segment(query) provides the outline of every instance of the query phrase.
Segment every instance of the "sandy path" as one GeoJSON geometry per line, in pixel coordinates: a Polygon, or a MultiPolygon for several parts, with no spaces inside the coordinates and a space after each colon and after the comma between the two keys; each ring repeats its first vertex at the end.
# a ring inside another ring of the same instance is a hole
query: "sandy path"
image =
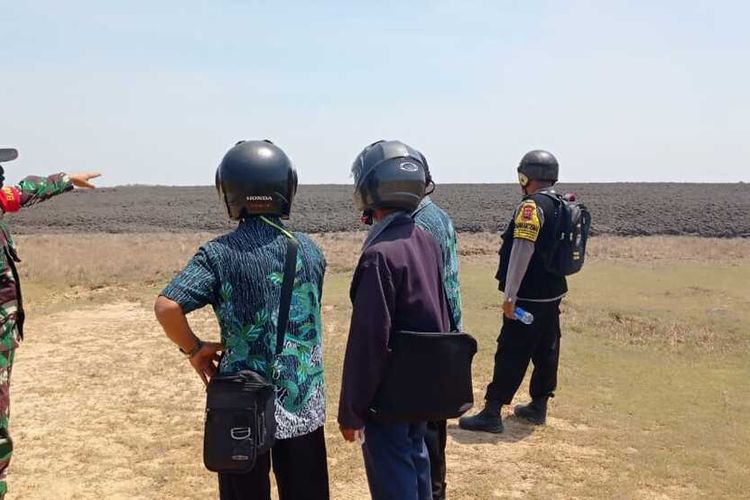
{"type": "MultiPolygon", "coordinates": [[[[201,461],[203,389],[199,380],[160,333],[150,311],[137,303],[122,302],[63,312],[44,317],[32,313],[28,328],[28,339],[19,351],[13,378],[13,403],[12,430],[17,446],[11,476],[11,498],[38,499],[113,499],[216,498],[215,478],[203,469],[201,461]]],[[[448,482],[452,498],[480,498],[475,491],[491,491],[495,497],[523,497],[533,491],[539,493],[540,481],[547,496],[561,496],[573,470],[573,480],[585,480],[585,475],[606,473],[599,450],[576,445],[558,435],[573,437],[587,429],[552,418],[548,427],[537,431],[509,419],[506,433],[499,436],[463,432],[450,423],[448,482]],[[529,455],[543,450],[563,465],[549,469],[529,455]]],[[[360,456],[356,449],[342,444],[330,414],[327,430],[333,498],[350,499],[368,498],[360,456]]],[[[203,334],[214,331],[212,314],[207,311],[194,315],[193,322],[203,334]]],[[[329,387],[329,394],[338,394],[338,387],[329,387]]]]}
{"type": "Polygon", "coordinates": [[[189,368],[158,334],[152,315],[138,304],[122,303],[56,314],[45,318],[30,316],[28,340],[19,351],[13,383],[12,431],[18,445],[12,472],[11,491],[23,498],[211,498],[214,487],[213,478],[201,468],[200,459],[188,460],[191,450],[200,451],[202,391],[200,381],[189,373],[189,368]]]}

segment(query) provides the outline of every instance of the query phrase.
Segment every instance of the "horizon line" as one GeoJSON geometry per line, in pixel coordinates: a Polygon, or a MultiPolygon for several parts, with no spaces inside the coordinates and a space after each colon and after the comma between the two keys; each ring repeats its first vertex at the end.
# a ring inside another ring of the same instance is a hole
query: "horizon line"
{"type": "MultiPolygon", "coordinates": [[[[632,181],[603,181],[581,182],[573,181],[557,182],[561,185],[572,184],[580,185],[643,184],[653,185],[664,184],[696,185],[694,184],[719,185],[740,185],[750,183],[750,181],[737,180],[739,181],[632,181]]],[[[154,184],[144,183],[130,183],[126,184],[106,185],[97,186],[97,188],[117,188],[140,187],[158,187],[181,188],[216,188],[211,184],[162,184],[158,183],[154,184]]],[[[436,184],[437,187],[444,186],[461,186],[482,185],[517,186],[518,182],[448,182],[436,184]]],[[[300,183],[299,186],[353,186],[349,183],[321,182],[319,183],[300,183]]]]}

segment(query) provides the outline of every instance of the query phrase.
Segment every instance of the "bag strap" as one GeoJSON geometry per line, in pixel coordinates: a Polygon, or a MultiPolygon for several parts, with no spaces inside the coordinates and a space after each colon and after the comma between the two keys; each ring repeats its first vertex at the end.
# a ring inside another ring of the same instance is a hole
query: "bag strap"
{"type": "Polygon", "coordinates": [[[284,271],[280,299],[280,303],[277,324],[276,346],[275,355],[280,355],[283,349],[291,302],[296,269],[297,256],[299,244],[295,238],[286,237],[286,255],[284,267],[284,271]]]}
{"type": "MultiPolygon", "coordinates": [[[[533,193],[542,195],[552,200],[555,206],[556,215],[553,229],[554,233],[553,238],[553,245],[557,245],[558,239],[557,234],[561,232],[561,227],[563,223],[563,218],[568,210],[564,196],[555,191],[548,191],[542,190],[535,193],[533,193]]],[[[555,251],[549,252],[551,255],[555,251]]],[[[545,225],[547,222],[545,219],[545,225]]]]}

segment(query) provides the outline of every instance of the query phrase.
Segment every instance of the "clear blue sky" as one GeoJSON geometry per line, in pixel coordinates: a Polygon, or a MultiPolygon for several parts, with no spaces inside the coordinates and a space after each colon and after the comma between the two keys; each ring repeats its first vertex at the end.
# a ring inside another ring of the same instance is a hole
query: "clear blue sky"
{"type": "Polygon", "coordinates": [[[22,158],[6,167],[10,178],[56,170],[99,169],[106,174],[102,184],[210,184],[220,156],[239,138],[270,138],[287,150],[297,166],[303,183],[349,182],[349,164],[362,147],[378,138],[400,139],[426,152],[438,182],[513,182],[515,165],[526,150],[543,147],[557,154],[565,181],[750,181],[750,2],[666,1],[544,1],[326,2],[150,0],[108,1],[0,0],[0,146],[18,146],[22,158]]]}

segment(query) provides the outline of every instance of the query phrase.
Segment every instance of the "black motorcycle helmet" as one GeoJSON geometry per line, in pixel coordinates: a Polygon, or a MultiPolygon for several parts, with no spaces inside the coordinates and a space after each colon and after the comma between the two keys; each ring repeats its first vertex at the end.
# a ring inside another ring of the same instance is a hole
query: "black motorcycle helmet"
{"type": "Polygon", "coordinates": [[[225,154],[216,172],[216,187],[220,197],[225,205],[229,216],[233,220],[238,220],[250,215],[266,215],[287,218],[290,213],[292,202],[297,190],[297,173],[287,155],[269,140],[260,141],[240,141],[225,154]]]}
{"type": "MultiPolygon", "coordinates": [[[[7,162],[15,160],[18,156],[18,152],[16,149],[8,148],[0,148],[0,163],[7,162]]],[[[2,187],[5,179],[4,174],[4,169],[2,165],[0,165],[0,187],[2,187]]]]}
{"type": "Polygon", "coordinates": [[[549,152],[542,150],[534,150],[525,154],[521,160],[517,170],[519,177],[519,181],[524,188],[530,180],[548,181],[554,183],[558,180],[559,167],[557,159],[549,152]]]}
{"type": "Polygon", "coordinates": [[[405,210],[411,212],[415,210],[424,196],[426,184],[426,170],[421,153],[400,141],[386,141],[382,140],[369,145],[356,157],[351,170],[354,180],[354,202],[358,209],[366,213],[379,208],[392,208],[405,210]]]}

